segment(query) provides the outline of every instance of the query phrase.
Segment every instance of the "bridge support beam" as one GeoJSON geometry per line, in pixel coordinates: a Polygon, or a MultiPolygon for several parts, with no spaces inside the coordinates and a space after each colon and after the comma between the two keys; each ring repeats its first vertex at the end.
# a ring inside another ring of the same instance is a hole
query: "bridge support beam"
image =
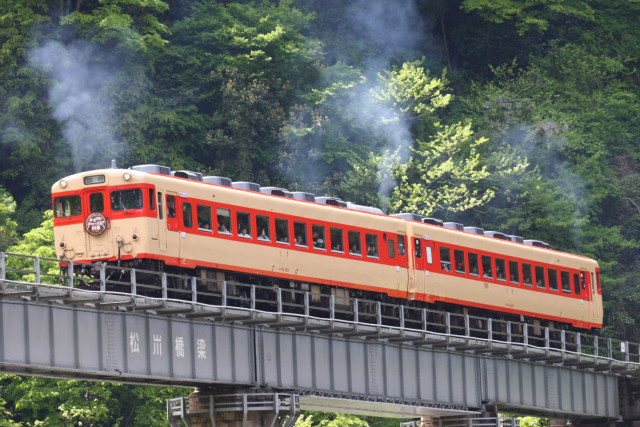
{"type": "Polygon", "coordinates": [[[244,393],[224,394],[207,390],[196,390],[186,398],[171,399],[167,401],[167,417],[172,427],[182,426],[193,427],[293,427],[300,414],[299,398],[297,394],[250,391],[244,393]]]}

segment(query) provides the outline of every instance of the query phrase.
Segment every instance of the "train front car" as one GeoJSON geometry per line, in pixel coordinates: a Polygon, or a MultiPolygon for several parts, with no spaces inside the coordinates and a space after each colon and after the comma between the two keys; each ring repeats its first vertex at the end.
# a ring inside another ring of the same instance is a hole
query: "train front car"
{"type": "Polygon", "coordinates": [[[157,223],[157,207],[154,186],[147,181],[152,175],[135,171],[114,168],[84,172],[66,177],[55,183],[52,188],[55,246],[58,259],[62,262],[93,263],[107,261],[124,266],[146,267],[141,259],[141,255],[157,253],[159,233],[157,223]]]}

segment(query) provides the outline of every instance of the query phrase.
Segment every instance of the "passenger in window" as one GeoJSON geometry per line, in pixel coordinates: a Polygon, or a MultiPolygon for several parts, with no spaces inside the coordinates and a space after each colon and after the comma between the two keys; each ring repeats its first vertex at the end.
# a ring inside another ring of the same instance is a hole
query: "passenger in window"
{"type": "Polygon", "coordinates": [[[350,253],[359,255],[360,253],[359,248],[356,242],[351,245],[350,253]]]}
{"type": "Polygon", "coordinates": [[[296,245],[299,245],[304,246],[303,239],[301,235],[297,235],[296,238],[296,245]]]}
{"type": "Polygon", "coordinates": [[[239,236],[239,237],[246,238],[251,238],[251,236],[252,235],[248,234],[247,228],[244,226],[243,225],[240,231],[239,236]]]}
{"type": "Polygon", "coordinates": [[[259,236],[258,235],[258,240],[267,241],[269,241],[269,236],[267,234],[265,229],[263,228],[259,236]]]}
{"type": "Polygon", "coordinates": [[[499,268],[497,268],[497,279],[500,280],[504,281],[505,279],[505,275],[503,270],[499,268]]]}
{"type": "Polygon", "coordinates": [[[221,233],[226,234],[230,234],[230,233],[225,223],[220,223],[219,226],[218,231],[221,233]]]}
{"type": "Polygon", "coordinates": [[[537,280],[537,287],[540,288],[544,288],[545,286],[543,282],[543,279],[538,277],[537,280]]]}
{"type": "Polygon", "coordinates": [[[341,245],[340,243],[336,243],[333,247],[332,250],[336,251],[340,251],[341,253],[342,249],[341,245]]]}
{"type": "Polygon", "coordinates": [[[441,267],[443,271],[451,271],[451,269],[450,262],[444,261],[441,262],[441,267]]]}
{"type": "Polygon", "coordinates": [[[317,248],[324,248],[324,243],[323,239],[316,239],[315,241],[315,245],[313,245],[317,248]]]}
{"type": "Polygon", "coordinates": [[[478,266],[474,264],[471,268],[471,275],[476,276],[478,276],[479,272],[478,270],[478,266]]]}
{"type": "Polygon", "coordinates": [[[378,256],[377,251],[375,245],[371,244],[368,247],[367,256],[373,257],[377,257],[378,256]]]}

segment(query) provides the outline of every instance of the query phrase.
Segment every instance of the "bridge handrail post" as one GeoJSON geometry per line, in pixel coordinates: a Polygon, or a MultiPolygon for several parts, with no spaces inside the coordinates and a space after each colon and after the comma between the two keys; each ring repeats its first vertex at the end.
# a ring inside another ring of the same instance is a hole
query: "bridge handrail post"
{"type": "Polygon", "coordinates": [[[576,350],[578,354],[582,354],[581,335],[581,333],[579,332],[577,333],[576,334],[576,350]]]}
{"type": "Polygon", "coordinates": [[[106,264],[104,263],[100,263],[100,291],[102,292],[106,292],[106,264]]]}
{"type": "Polygon", "coordinates": [[[561,331],[561,351],[563,359],[565,357],[566,345],[566,332],[563,328],[561,331]]]}
{"type": "Polygon", "coordinates": [[[446,335],[449,336],[451,335],[451,313],[447,311],[446,314],[446,335]]]}
{"type": "Polygon", "coordinates": [[[508,343],[512,343],[512,325],[511,321],[507,321],[507,341],[508,343]]]}
{"type": "Polygon", "coordinates": [[[402,305],[400,307],[400,327],[403,331],[405,328],[405,318],[404,311],[405,307],[406,306],[402,305]]]}
{"type": "Polygon", "coordinates": [[[162,275],[161,281],[162,291],[162,297],[165,301],[167,298],[167,273],[163,272],[162,275]]]}
{"type": "Polygon", "coordinates": [[[136,272],[135,268],[131,268],[130,271],[131,295],[137,296],[137,289],[136,272]]]}
{"type": "Polygon", "coordinates": [[[354,298],[353,301],[353,318],[355,324],[359,323],[359,305],[358,298],[354,298]]]}
{"type": "Polygon", "coordinates": [[[304,313],[305,317],[309,317],[310,313],[309,300],[309,293],[307,290],[304,294],[304,313]]]}
{"type": "Polygon", "coordinates": [[[250,296],[250,308],[253,312],[256,308],[256,288],[255,284],[253,284],[251,285],[250,296]]]}
{"type": "Polygon", "coordinates": [[[376,303],[376,317],[377,325],[380,326],[382,325],[382,316],[381,303],[382,302],[378,301],[376,303]]]}
{"type": "Polygon", "coordinates": [[[0,290],[4,291],[6,288],[5,279],[6,281],[6,261],[5,254],[4,252],[0,252],[0,290]]]}
{"type": "Polygon", "coordinates": [[[280,314],[282,314],[283,309],[282,304],[282,288],[278,287],[276,291],[277,303],[277,312],[280,314]]]}
{"type": "Polygon", "coordinates": [[[426,308],[423,308],[422,311],[422,326],[423,332],[427,332],[428,328],[428,317],[427,319],[428,313],[426,308]]]}
{"type": "Polygon", "coordinates": [[[335,295],[331,293],[329,302],[330,308],[330,320],[334,320],[335,318],[335,295]]]}
{"type": "Polygon", "coordinates": [[[487,320],[487,333],[488,341],[491,342],[493,341],[493,327],[492,322],[493,324],[493,320],[490,316],[487,320]]]}
{"type": "Polygon", "coordinates": [[[469,315],[467,314],[464,315],[465,329],[465,337],[469,338],[470,336],[470,322],[469,315]]]}
{"type": "Polygon", "coordinates": [[[196,304],[198,300],[197,285],[197,278],[196,276],[192,276],[191,281],[192,301],[192,303],[196,304]]]}
{"type": "Polygon", "coordinates": [[[41,282],[41,278],[40,261],[40,257],[35,255],[34,260],[35,284],[40,284],[41,282]]]}
{"type": "Polygon", "coordinates": [[[593,339],[594,355],[595,357],[599,357],[599,349],[598,336],[596,335],[594,335],[593,339]]]}
{"type": "Polygon", "coordinates": [[[608,350],[608,358],[611,359],[612,359],[613,355],[612,354],[613,349],[612,340],[611,338],[608,338],[607,344],[608,350]]]}
{"type": "Polygon", "coordinates": [[[73,261],[69,261],[68,266],[68,274],[69,286],[68,286],[70,290],[73,289],[74,277],[74,265],[73,261]]]}
{"type": "Polygon", "coordinates": [[[221,304],[224,308],[225,307],[227,306],[227,282],[228,281],[224,280],[222,282],[222,299],[221,304]]]}
{"type": "Polygon", "coordinates": [[[529,326],[527,323],[523,323],[523,343],[525,347],[525,351],[527,347],[528,348],[529,343],[528,340],[528,330],[529,326]]]}
{"type": "Polygon", "coordinates": [[[630,355],[629,346],[629,341],[625,341],[625,350],[624,354],[625,362],[629,362],[629,353],[630,355]]]}
{"type": "Polygon", "coordinates": [[[545,348],[548,349],[550,348],[550,333],[549,328],[547,325],[545,328],[545,348]]]}

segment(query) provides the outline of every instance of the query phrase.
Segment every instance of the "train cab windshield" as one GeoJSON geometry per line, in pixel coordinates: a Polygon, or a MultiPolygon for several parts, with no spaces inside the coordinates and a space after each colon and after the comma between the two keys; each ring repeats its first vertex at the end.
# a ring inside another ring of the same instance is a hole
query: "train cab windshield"
{"type": "Polygon", "coordinates": [[[54,214],[56,218],[70,217],[75,216],[81,215],[82,211],[80,195],[71,195],[73,196],[60,197],[54,199],[54,214]]]}
{"type": "Polygon", "coordinates": [[[142,190],[138,189],[131,189],[129,190],[113,191],[110,196],[111,202],[111,211],[126,211],[136,209],[141,209],[143,206],[142,190]]]}

